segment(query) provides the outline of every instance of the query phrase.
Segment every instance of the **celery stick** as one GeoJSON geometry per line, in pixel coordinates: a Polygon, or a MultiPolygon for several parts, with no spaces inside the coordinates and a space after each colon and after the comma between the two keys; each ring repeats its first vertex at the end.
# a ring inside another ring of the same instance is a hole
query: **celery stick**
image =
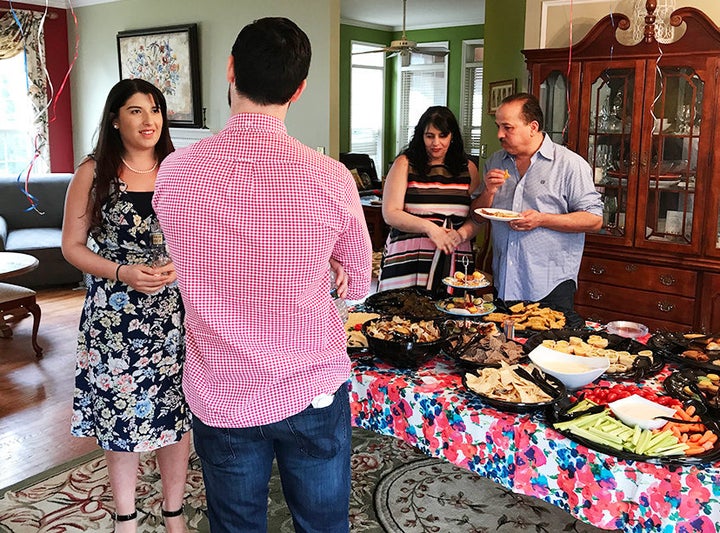
{"type": "Polygon", "coordinates": [[[678,444],[664,448],[657,449],[653,452],[657,455],[683,455],[688,447],[685,443],[678,443],[678,444]]]}
{"type": "Polygon", "coordinates": [[[575,434],[593,442],[601,444],[620,450],[623,447],[614,442],[604,439],[602,435],[577,427],[572,430],[575,434]]]}

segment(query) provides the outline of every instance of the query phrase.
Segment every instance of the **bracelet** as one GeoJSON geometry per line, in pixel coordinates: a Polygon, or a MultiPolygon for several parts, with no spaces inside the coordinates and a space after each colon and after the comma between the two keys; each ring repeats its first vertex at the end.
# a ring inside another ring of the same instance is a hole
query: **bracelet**
{"type": "Polygon", "coordinates": [[[115,272],[115,279],[116,281],[120,281],[119,278],[119,271],[122,266],[126,266],[123,264],[118,264],[118,265],[115,272]]]}

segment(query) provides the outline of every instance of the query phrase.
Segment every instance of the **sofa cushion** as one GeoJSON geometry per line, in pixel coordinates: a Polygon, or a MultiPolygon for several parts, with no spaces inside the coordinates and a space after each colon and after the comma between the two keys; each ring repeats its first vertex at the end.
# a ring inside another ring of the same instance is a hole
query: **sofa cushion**
{"type": "Polygon", "coordinates": [[[49,228],[37,227],[39,228],[18,229],[9,233],[6,244],[6,251],[23,252],[21,251],[49,248],[60,248],[62,240],[62,230],[59,228],[49,228]]]}
{"type": "Polygon", "coordinates": [[[61,228],[62,224],[65,196],[72,174],[59,174],[40,175],[31,177],[28,184],[28,191],[35,198],[37,210],[32,209],[28,210],[30,203],[23,190],[24,182],[18,182],[17,177],[0,177],[0,213],[7,222],[9,232],[16,229],[43,227],[54,227],[61,228]]]}

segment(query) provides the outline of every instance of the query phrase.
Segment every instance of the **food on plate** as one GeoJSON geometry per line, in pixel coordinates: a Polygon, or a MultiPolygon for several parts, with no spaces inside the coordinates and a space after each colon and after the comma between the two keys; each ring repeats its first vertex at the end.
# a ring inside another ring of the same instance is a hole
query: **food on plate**
{"type": "Polygon", "coordinates": [[[636,385],[630,385],[616,384],[610,387],[596,387],[584,389],[579,393],[582,397],[599,405],[606,405],[614,401],[636,394],[649,400],[668,407],[679,408],[683,404],[678,400],[670,396],[658,394],[649,387],[640,387],[636,385]]]}
{"type": "Polygon", "coordinates": [[[701,362],[705,362],[709,361],[709,358],[703,351],[695,349],[689,349],[682,352],[683,356],[693,360],[701,362]]]}
{"type": "Polygon", "coordinates": [[[499,335],[491,334],[487,335],[478,340],[478,342],[469,346],[460,355],[460,359],[473,363],[484,364],[493,364],[502,363],[513,364],[518,362],[524,355],[523,349],[521,345],[511,340],[507,340],[501,332],[499,335]]]}
{"type": "MultiPolygon", "coordinates": [[[[694,414],[694,407],[689,407],[685,409],[681,406],[676,408],[674,417],[691,423],[668,422],[660,429],[642,429],[637,425],[632,427],[615,418],[609,408],[597,413],[582,415],[565,422],[557,422],[552,425],[558,430],[571,433],[586,440],[617,450],[648,456],[685,456],[699,455],[714,449],[718,435],[706,427],[698,416],[694,414]]],[[[568,413],[579,412],[592,408],[597,404],[585,398],[568,410],[568,413]]]]}
{"type": "Polygon", "coordinates": [[[578,356],[589,357],[607,357],[610,362],[610,366],[606,372],[611,374],[628,372],[633,370],[637,357],[642,356],[648,358],[651,366],[654,360],[652,350],[641,350],[634,354],[624,350],[607,349],[608,339],[592,333],[585,342],[581,338],[574,336],[570,336],[568,340],[562,340],[546,339],[542,341],[542,345],[550,349],[561,352],[578,356]]]}
{"type": "Polygon", "coordinates": [[[517,218],[519,215],[519,213],[510,211],[482,208],[480,212],[486,215],[502,218],[517,218]]]}
{"type": "Polygon", "coordinates": [[[350,312],[348,315],[348,319],[345,324],[345,328],[347,336],[347,346],[353,348],[360,348],[368,346],[366,336],[361,332],[362,324],[368,321],[379,317],[379,315],[375,313],[357,312],[350,312]]]}
{"type": "Polygon", "coordinates": [[[500,333],[495,323],[478,322],[470,320],[448,320],[444,323],[449,336],[448,343],[449,350],[453,351],[457,348],[465,345],[478,335],[484,336],[491,335],[496,335],[500,333]]]}
{"type": "Polygon", "coordinates": [[[397,316],[393,316],[392,319],[378,320],[369,324],[366,329],[367,334],[383,340],[403,340],[403,338],[410,337],[416,342],[421,343],[426,343],[435,341],[441,338],[441,333],[433,321],[429,320],[420,320],[416,322],[397,316]]]}
{"type": "Polygon", "coordinates": [[[367,306],[381,314],[390,316],[394,315],[403,316],[408,316],[426,319],[435,317],[439,314],[434,302],[428,294],[422,294],[415,290],[409,289],[391,289],[393,290],[383,291],[370,296],[365,302],[367,306]]]}
{"type": "Polygon", "coordinates": [[[444,277],[443,281],[445,284],[455,287],[464,288],[482,287],[487,285],[488,283],[483,273],[475,271],[466,276],[464,272],[458,271],[452,276],[444,277]]]}
{"type": "Polygon", "coordinates": [[[535,384],[517,375],[514,370],[519,365],[512,365],[502,362],[500,368],[489,367],[478,370],[477,374],[469,373],[465,375],[466,383],[471,390],[491,398],[516,403],[538,403],[552,401],[551,397],[543,391],[535,384]]]}
{"type": "Polygon", "coordinates": [[[494,304],[486,302],[482,297],[473,297],[467,292],[463,297],[455,297],[443,300],[437,303],[439,308],[447,311],[451,311],[455,309],[460,310],[464,310],[471,314],[477,314],[487,310],[486,305],[494,308],[494,304]]]}
{"type": "Polygon", "coordinates": [[[503,313],[491,313],[485,316],[483,320],[502,323],[507,319],[513,320],[516,332],[528,329],[531,330],[542,331],[550,329],[560,329],[564,327],[566,322],[565,316],[562,312],[553,310],[549,308],[541,308],[538,303],[525,304],[521,302],[510,307],[511,314],[503,313]]]}

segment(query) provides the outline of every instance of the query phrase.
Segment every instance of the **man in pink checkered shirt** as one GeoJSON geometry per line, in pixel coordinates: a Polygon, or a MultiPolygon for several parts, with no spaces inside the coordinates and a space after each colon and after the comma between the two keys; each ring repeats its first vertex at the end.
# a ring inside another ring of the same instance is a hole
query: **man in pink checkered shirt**
{"type": "Polygon", "coordinates": [[[354,180],[343,165],[301,144],[287,133],[284,122],[290,103],[298,100],[306,86],[311,53],[308,37],[290,19],[265,17],[244,27],[237,37],[226,67],[232,116],[222,131],[166,158],[158,174],[153,202],[174,262],[186,310],[187,348],[183,387],[192,411],[195,448],[202,461],[212,533],[236,531],[266,531],[268,484],[274,457],[277,461],[285,495],[297,531],[347,532],[350,484],[350,417],[347,384],[350,372],[344,328],[331,297],[331,263],[336,271],[339,288],[350,299],[362,298],[369,290],[371,274],[371,244],[354,180]]]}

